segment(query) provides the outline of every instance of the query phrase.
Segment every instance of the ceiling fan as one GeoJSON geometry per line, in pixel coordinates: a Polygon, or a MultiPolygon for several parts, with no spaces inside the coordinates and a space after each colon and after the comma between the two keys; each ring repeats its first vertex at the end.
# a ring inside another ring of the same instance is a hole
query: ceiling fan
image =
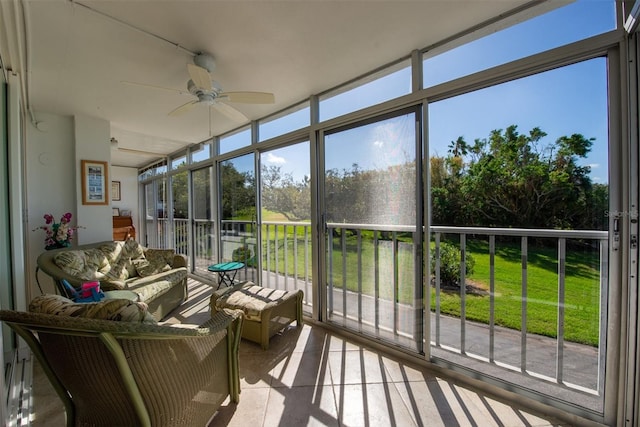
{"type": "Polygon", "coordinates": [[[274,94],[265,92],[254,92],[246,91],[224,92],[219,83],[212,79],[210,74],[215,68],[215,61],[212,55],[205,53],[199,53],[193,58],[194,64],[187,64],[187,70],[191,79],[187,82],[187,92],[180,90],[145,84],[125,81],[123,83],[136,85],[172,91],[182,94],[190,94],[197,98],[179,106],[167,114],[171,116],[179,116],[198,106],[207,106],[213,108],[235,121],[241,122],[249,120],[244,114],[226,103],[271,104],[275,102],[274,94]]]}

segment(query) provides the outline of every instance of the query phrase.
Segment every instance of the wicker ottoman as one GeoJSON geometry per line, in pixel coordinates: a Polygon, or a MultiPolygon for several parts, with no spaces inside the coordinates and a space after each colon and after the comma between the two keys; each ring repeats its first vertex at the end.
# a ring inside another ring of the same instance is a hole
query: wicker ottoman
{"type": "Polygon", "coordinates": [[[226,308],[241,309],[245,315],[242,328],[242,338],[261,344],[263,349],[268,349],[270,337],[274,335],[286,326],[295,320],[298,326],[302,326],[302,304],[303,294],[302,290],[287,291],[261,287],[249,281],[241,283],[215,291],[212,295],[210,305],[212,315],[226,308]]]}

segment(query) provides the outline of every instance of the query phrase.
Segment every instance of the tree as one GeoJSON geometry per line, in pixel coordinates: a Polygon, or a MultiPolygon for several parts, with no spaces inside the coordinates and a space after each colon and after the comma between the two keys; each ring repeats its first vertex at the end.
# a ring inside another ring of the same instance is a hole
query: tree
{"type": "Polygon", "coordinates": [[[580,134],[561,137],[548,146],[543,146],[542,141],[546,134],[539,128],[534,128],[526,134],[520,134],[514,124],[503,130],[493,130],[487,139],[476,139],[471,146],[460,137],[449,145],[449,156],[445,159],[436,157],[431,159],[431,180],[433,224],[489,226],[515,226],[529,228],[591,228],[602,223],[603,212],[599,212],[607,203],[607,186],[593,186],[589,177],[590,168],[577,163],[590,152],[593,141],[580,134]]]}
{"type": "Polygon", "coordinates": [[[282,174],[280,166],[263,166],[261,175],[262,195],[262,208],[282,214],[290,221],[295,221],[310,220],[310,215],[311,190],[309,177],[305,175],[299,182],[296,183],[291,173],[282,174]]]}
{"type": "Polygon", "coordinates": [[[255,179],[253,173],[249,172],[239,172],[235,167],[232,162],[223,162],[221,165],[222,187],[221,202],[222,200],[222,219],[237,219],[240,217],[246,217],[250,218],[255,217],[255,179]]]}

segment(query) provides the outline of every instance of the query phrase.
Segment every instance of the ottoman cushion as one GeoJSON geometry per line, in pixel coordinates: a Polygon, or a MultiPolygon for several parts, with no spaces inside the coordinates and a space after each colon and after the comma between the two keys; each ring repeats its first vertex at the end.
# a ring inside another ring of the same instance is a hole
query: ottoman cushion
{"type": "Polygon", "coordinates": [[[264,288],[249,282],[232,292],[227,293],[215,301],[216,308],[220,310],[224,308],[238,309],[243,311],[246,319],[250,320],[261,321],[261,312],[277,304],[287,293],[288,291],[264,288]]]}

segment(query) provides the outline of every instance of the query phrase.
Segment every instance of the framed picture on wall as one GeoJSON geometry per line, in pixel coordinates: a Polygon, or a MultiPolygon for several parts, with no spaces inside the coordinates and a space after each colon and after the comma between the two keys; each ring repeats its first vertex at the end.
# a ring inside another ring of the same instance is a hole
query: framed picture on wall
{"type": "Polygon", "coordinates": [[[81,160],[82,199],[82,205],[105,205],[109,203],[108,184],[108,171],[107,162],[101,161],[85,160],[81,160]]]}
{"type": "Polygon", "coordinates": [[[111,192],[112,196],[111,200],[114,201],[120,201],[121,199],[121,185],[120,181],[111,181],[111,192]]]}

